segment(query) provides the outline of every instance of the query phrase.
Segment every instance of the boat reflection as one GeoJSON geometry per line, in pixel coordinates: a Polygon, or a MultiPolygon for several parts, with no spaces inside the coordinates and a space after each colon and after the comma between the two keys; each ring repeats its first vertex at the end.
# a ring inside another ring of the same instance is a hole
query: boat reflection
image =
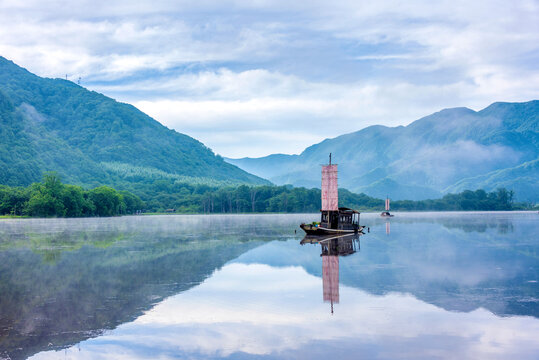
{"type": "Polygon", "coordinates": [[[350,255],[360,250],[360,244],[359,240],[360,234],[322,237],[318,236],[307,236],[301,241],[301,245],[308,244],[320,244],[321,248],[322,266],[323,294],[323,301],[331,304],[331,314],[334,314],[334,304],[339,304],[339,257],[350,255]]]}

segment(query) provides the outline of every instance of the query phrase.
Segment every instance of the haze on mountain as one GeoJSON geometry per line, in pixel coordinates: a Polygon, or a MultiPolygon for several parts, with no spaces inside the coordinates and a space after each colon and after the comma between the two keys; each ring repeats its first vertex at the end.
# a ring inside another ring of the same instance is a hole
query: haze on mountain
{"type": "Polygon", "coordinates": [[[458,0],[433,3],[427,0],[407,1],[321,1],[295,2],[279,0],[265,1],[163,1],[147,0],[129,1],[79,0],[75,6],[68,0],[26,1],[0,1],[0,54],[40,76],[81,81],[85,87],[126,103],[132,104],[164,125],[199,140],[219,154],[232,158],[265,156],[275,153],[297,154],[307,147],[323,140],[379,124],[390,126],[407,125],[416,119],[444,108],[462,106],[478,110],[498,100],[516,102],[536,99],[539,92],[539,2],[533,1],[458,0]]]}
{"type": "Polygon", "coordinates": [[[480,188],[490,191],[502,186],[515,191],[517,200],[537,201],[539,192],[538,177],[539,136],[538,115],[538,101],[523,103],[496,103],[478,112],[465,108],[447,109],[416,121],[405,127],[371,126],[360,131],[326,140],[308,148],[300,155],[272,155],[262,158],[228,159],[230,165],[197,140],[167,128],[129,104],[120,103],[99,93],[87,90],[69,80],[40,78],[0,56],[0,183],[7,185],[26,185],[40,180],[45,171],[57,171],[65,182],[87,186],[107,185],[131,189],[127,184],[152,183],[157,179],[215,186],[247,184],[270,184],[265,178],[278,185],[289,184],[311,188],[320,186],[320,164],[326,161],[329,153],[333,153],[333,160],[340,164],[340,187],[381,198],[388,195],[395,199],[415,199],[436,198],[445,193],[480,188]]]}
{"type": "Polygon", "coordinates": [[[109,185],[122,187],[124,183],[149,182],[160,178],[173,179],[184,182],[217,185],[250,184],[268,184],[268,181],[252,175],[226,162],[200,142],[188,136],[169,129],[131,105],[119,102],[66,80],[42,78],[33,74],[0,56],[0,180],[0,184],[15,186],[26,185],[41,180],[44,172],[57,171],[64,182],[88,186],[109,185]]]}
{"type": "Polygon", "coordinates": [[[377,125],[331,139],[327,139],[306,149],[299,155],[276,154],[259,158],[226,159],[231,163],[251,173],[268,179],[277,185],[290,184],[296,186],[319,187],[320,164],[327,162],[329,153],[333,153],[333,160],[340,165],[339,186],[355,192],[363,192],[372,197],[416,200],[439,197],[445,193],[479,189],[491,191],[501,186],[514,191],[518,200],[539,202],[539,100],[520,103],[495,103],[478,112],[465,108],[446,109],[415,121],[407,126],[389,127],[377,125]]]}

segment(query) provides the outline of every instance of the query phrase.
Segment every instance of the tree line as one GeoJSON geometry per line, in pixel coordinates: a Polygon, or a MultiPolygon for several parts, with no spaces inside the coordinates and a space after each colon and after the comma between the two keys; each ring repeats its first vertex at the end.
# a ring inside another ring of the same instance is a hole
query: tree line
{"type": "MultiPolygon", "coordinates": [[[[294,213],[303,212],[319,212],[321,203],[321,189],[294,188],[285,186],[265,186],[249,187],[244,185],[236,188],[223,188],[205,193],[201,200],[201,212],[207,213],[278,212],[294,213]]],[[[513,202],[514,193],[503,188],[490,192],[482,190],[471,191],[467,190],[457,194],[448,194],[440,199],[415,201],[407,200],[393,201],[391,208],[397,211],[440,211],[509,210],[525,207],[525,204],[517,204],[513,202]]],[[[339,189],[339,205],[345,207],[356,209],[362,211],[382,211],[385,205],[384,200],[371,197],[364,194],[356,194],[344,189],[339,189]]]]}
{"type": "MultiPolygon", "coordinates": [[[[152,211],[163,211],[167,209],[174,209],[180,213],[262,213],[273,212],[286,213],[319,212],[321,204],[321,189],[307,189],[302,187],[282,186],[249,186],[245,185],[222,187],[213,187],[201,184],[196,185],[164,180],[158,180],[151,184],[136,184],[127,189],[140,196],[145,203],[145,209],[152,211]]],[[[392,210],[401,211],[449,211],[490,210],[509,210],[529,208],[528,204],[517,203],[513,201],[514,193],[503,188],[490,192],[482,190],[471,191],[467,190],[457,194],[448,194],[440,199],[415,201],[407,200],[394,201],[391,205],[392,210]]],[[[384,207],[384,200],[371,197],[362,193],[357,194],[341,188],[339,192],[339,205],[363,211],[382,211],[384,207]]]]}
{"type": "MultiPolygon", "coordinates": [[[[320,211],[320,189],[307,189],[302,187],[282,186],[246,186],[213,187],[206,185],[196,185],[159,180],[151,184],[141,184],[128,190],[124,189],[119,191],[107,186],[100,186],[90,190],[86,190],[79,186],[63,184],[56,173],[46,173],[42,182],[33,184],[25,188],[0,186],[0,215],[11,215],[71,217],[90,216],[112,216],[137,213],[138,211],[151,212],[173,211],[179,213],[310,213],[320,211]]],[[[439,199],[415,201],[401,200],[392,202],[391,209],[398,211],[459,211],[482,210],[510,210],[527,208],[527,204],[513,203],[514,192],[501,188],[489,193],[483,190],[471,191],[467,190],[457,194],[448,194],[439,199]]],[[[384,200],[374,198],[364,194],[356,194],[344,189],[339,189],[339,205],[363,211],[382,211],[384,207],[384,200]]]]}
{"type": "Polygon", "coordinates": [[[487,211],[504,210],[514,210],[530,208],[529,204],[514,202],[514,191],[503,188],[499,188],[491,193],[481,189],[475,191],[467,190],[457,194],[447,194],[440,199],[434,199],[415,201],[406,200],[394,201],[391,206],[392,209],[403,211],[487,211]]]}
{"type": "Polygon", "coordinates": [[[45,173],[42,182],[34,183],[27,187],[18,187],[0,186],[0,215],[12,215],[42,217],[71,217],[94,216],[113,216],[125,214],[131,214],[142,209],[144,205],[140,198],[127,191],[119,191],[107,186],[101,186],[90,190],[86,190],[79,186],[63,184],[56,173],[45,173]]]}

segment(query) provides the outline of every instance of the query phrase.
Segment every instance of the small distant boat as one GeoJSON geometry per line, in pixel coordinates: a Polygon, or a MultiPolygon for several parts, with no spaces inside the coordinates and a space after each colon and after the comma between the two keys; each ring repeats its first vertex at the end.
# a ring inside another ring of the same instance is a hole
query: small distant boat
{"type": "Polygon", "coordinates": [[[322,201],[321,218],[320,222],[314,222],[309,224],[301,223],[300,228],[304,230],[307,235],[318,236],[357,233],[361,231],[364,227],[359,225],[360,213],[355,210],[343,207],[338,207],[338,194],[337,171],[337,165],[331,163],[331,153],[329,159],[329,165],[322,165],[322,178],[321,195],[322,201]]]}
{"type": "Polygon", "coordinates": [[[385,202],[385,211],[384,211],[379,215],[382,217],[392,217],[395,215],[390,214],[389,209],[390,211],[390,200],[387,196],[385,202]]]}

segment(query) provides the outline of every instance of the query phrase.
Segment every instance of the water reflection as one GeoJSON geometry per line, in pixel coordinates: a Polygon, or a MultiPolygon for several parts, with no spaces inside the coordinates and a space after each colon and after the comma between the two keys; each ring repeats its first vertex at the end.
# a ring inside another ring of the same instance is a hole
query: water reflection
{"type": "Polygon", "coordinates": [[[351,255],[360,249],[360,244],[359,240],[360,234],[348,234],[350,235],[330,236],[323,237],[319,236],[306,236],[301,242],[302,245],[309,243],[312,244],[319,244],[321,249],[322,267],[323,301],[331,304],[330,310],[332,315],[334,312],[334,304],[339,304],[339,257],[351,255]]]}
{"type": "MultiPolygon", "coordinates": [[[[411,224],[419,222],[422,223],[434,223],[441,224],[445,227],[451,229],[458,229],[468,233],[475,232],[485,232],[492,229],[501,234],[506,234],[514,232],[513,219],[511,216],[506,216],[507,213],[501,212],[448,212],[446,213],[395,213],[398,215],[394,218],[391,218],[391,222],[396,223],[411,224]]],[[[388,234],[390,231],[390,223],[389,218],[373,217],[366,216],[362,215],[362,218],[369,218],[371,226],[385,223],[388,234]]],[[[524,216],[528,217],[534,215],[538,215],[531,212],[522,212],[524,216]]]]}
{"type": "Polygon", "coordinates": [[[370,231],[358,240],[330,241],[303,246],[294,231],[298,223],[318,215],[203,217],[175,216],[168,217],[66,220],[62,219],[0,222],[0,356],[22,359],[35,354],[36,359],[77,358],[325,358],[329,357],[356,358],[359,353],[368,358],[535,358],[539,350],[539,312],[537,215],[508,213],[474,214],[400,214],[391,220],[391,231],[386,231],[386,222],[376,214],[361,216],[370,231]],[[333,315],[328,306],[338,304],[333,315]]]}
{"type": "Polygon", "coordinates": [[[261,223],[252,217],[169,216],[165,217],[133,217],[98,219],[44,219],[0,221],[0,358],[23,359],[36,352],[48,349],[59,349],[98,335],[123,323],[132,321],[165,298],[199,284],[224,264],[265,241],[278,239],[291,231],[280,225],[279,217],[272,219],[278,223],[261,223]]]}
{"type": "Polygon", "coordinates": [[[359,235],[351,235],[349,236],[342,236],[335,238],[327,239],[320,241],[322,262],[323,292],[323,301],[331,303],[331,314],[335,313],[333,305],[339,303],[339,256],[345,256],[350,255],[356,252],[356,240],[357,242],[357,247],[359,250],[359,235]]]}
{"type": "MultiPolygon", "coordinates": [[[[451,311],[469,312],[479,308],[484,308],[500,316],[527,315],[539,318],[539,287],[538,278],[539,260],[538,215],[534,213],[430,213],[400,214],[391,220],[391,232],[386,234],[386,221],[373,213],[361,216],[371,232],[361,237],[361,256],[344,257],[339,260],[339,276],[340,286],[345,285],[365,290],[373,294],[384,295],[392,292],[409,293],[422,300],[451,311]],[[483,232],[467,230],[483,222],[494,224],[511,224],[513,232],[500,232],[497,226],[489,227],[483,232]]],[[[322,277],[320,261],[307,256],[304,248],[297,250],[283,244],[271,246],[265,246],[265,253],[256,256],[255,261],[281,266],[301,266],[312,274],[322,277]]]]}
{"type": "MultiPolygon", "coordinates": [[[[412,295],[394,292],[383,295],[375,295],[363,290],[341,284],[339,309],[332,316],[320,298],[321,279],[296,266],[283,267],[235,262],[226,265],[198,286],[163,301],[133,322],[121,325],[116,330],[82,343],[79,351],[75,346],[67,350],[67,358],[105,358],[117,359],[180,358],[205,359],[229,358],[233,359],[256,358],[278,359],[287,358],[325,359],[329,358],[356,359],[360,353],[365,358],[399,359],[406,358],[422,359],[441,358],[468,359],[534,359],[539,349],[536,339],[539,334],[539,322],[533,317],[519,317],[501,318],[484,309],[467,312],[448,311],[418,299],[412,295]]],[[[51,351],[37,354],[34,359],[55,359],[65,354],[51,351]]],[[[241,255],[247,260],[256,252],[265,250],[267,244],[241,255]]],[[[294,241],[285,242],[292,249],[294,241]]],[[[319,259],[319,251],[316,247],[315,257],[319,259]]],[[[305,246],[301,252],[311,252],[305,246]]]]}

